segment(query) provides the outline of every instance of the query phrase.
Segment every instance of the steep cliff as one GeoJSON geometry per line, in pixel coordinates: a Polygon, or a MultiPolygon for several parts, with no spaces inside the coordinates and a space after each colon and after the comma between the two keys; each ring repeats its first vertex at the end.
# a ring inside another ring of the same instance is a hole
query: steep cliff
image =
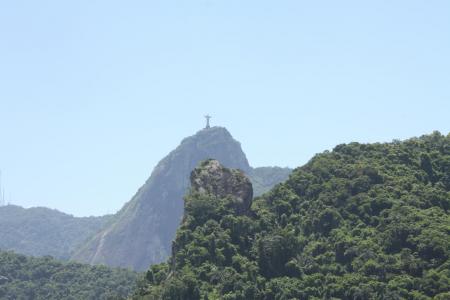
{"type": "Polygon", "coordinates": [[[171,244],[183,214],[183,196],[189,188],[189,176],[191,172],[200,161],[212,158],[217,159],[222,164],[227,167],[239,169],[246,173],[251,173],[252,170],[240,145],[225,128],[213,127],[198,132],[193,136],[184,139],[176,149],[160,161],[147,181],[130,201],[114,217],[110,223],[74,255],[73,259],[94,264],[106,264],[112,266],[130,267],[137,270],[144,270],[151,264],[160,262],[166,259],[170,253],[171,244]]]}

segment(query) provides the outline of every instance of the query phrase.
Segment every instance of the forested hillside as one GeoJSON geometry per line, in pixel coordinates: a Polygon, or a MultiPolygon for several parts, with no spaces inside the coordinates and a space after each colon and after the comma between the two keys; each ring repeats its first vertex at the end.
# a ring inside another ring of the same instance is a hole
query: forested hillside
{"type": "Polygon", "coordinates": [[[253,169],[249,164],[239,142],[235,140],[225,127],[212,127],[201,130],[194,135],[183,139],[180,145],[159,162],[146,182],[137,192],[135,196],[117,213],[104,229],[99,232],[90,240],[79,248],[71,258],[75,260],[93,264],[103,264],[114,266],[129,267],[139,271],[144,271],[152,264],[159,263],[166,260],[170,254],[171,245],[183,214],[183,197],[189,188],[189,175],[199,162],[206,159],[213,158],[218,160],[227,167],[238,168],[250,175],[256,186],[255,195],[260,194],[287,178],[291,170],[287,168],[267,167],[253,169]]]}
{"type": "Polygon", "coordinates": [[[259,196],[268,191],[272,188],[277,184],[284,181],[288,178],[292,171],[293,170],[289,168],[273,167],[260,167],[256,168],[252,168],[248,175],[253,185],[254,193],[255,196],[259,196]]]}
{"type": "Polygon", "coordinates": [[[18,253],[35,256],[41,256],[50,255],[56,258],[63,259],[67,259],[71,256],[73,251],[104,226],[111,216],[93,217],[76,217],[51,209],[40,207],[26,209],[15,205],[0,206],[0,250],[12,250],[18,253]]]}
{"type": "Polygon", "coordinates": [[[279,185],[263,196],[254,200],[250,211],[243,214],[236,211],[230,197],[219,198],[194,192],[186,197],[186,211],[182,225],[178,230],[169,262],[153,266],[146,274],[146,284],[141,284],[136,292],[135,299],[362,299],[450,299],[450,135],[444,136],[436,133],[400,142],[368,144],[351,143],[336,146],[332,151],[317,155],[304,166],[295,170],[287,182],[279,185]]]}
{"type": "Polygon", "coordinates": [[[9,252],[0,251],[0,299],[46,300],[77,299],[83,300],[116,299],[126,298],[134,288],[138,274],[129,270],[109,268],[105,266],[92,266],[75,263],[65,263],[57,261],[50,257],[35,258],[9,252]]]}

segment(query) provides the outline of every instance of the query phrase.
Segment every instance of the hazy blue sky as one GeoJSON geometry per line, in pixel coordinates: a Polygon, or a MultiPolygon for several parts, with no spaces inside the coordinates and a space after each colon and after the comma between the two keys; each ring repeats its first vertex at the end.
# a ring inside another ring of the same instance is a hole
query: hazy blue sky
{"type": "Polygon", "coordinates": [[[16,1],[0,1],[0,167],[8,200],[23,206],[46,206],[77,215],[98,215],[117,211],[146,180],[156,163],[179,143],[183,137],[193,134],[204,126],[203,114],[213,114],[212,124],[227,127],[242,146],[253,166],[277,165],[295,167],[303,164],[316,153],[333,148],[336,144],[353,141],[367,142],[387,141],[421,135],[437,130],[447,134],[450,129],[450,1],[260,1],[225,0],[181,1],[16,1]]]}

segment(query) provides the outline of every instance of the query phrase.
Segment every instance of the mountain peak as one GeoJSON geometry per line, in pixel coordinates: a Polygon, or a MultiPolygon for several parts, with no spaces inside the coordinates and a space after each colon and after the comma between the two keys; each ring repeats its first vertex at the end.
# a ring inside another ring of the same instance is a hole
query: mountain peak
{"type": "Polygon", "coordinates": [[[230,134],[228,130],[227,131],[226,127],[218,126],[212,126],[208,128],[206,127],[200,130],[201,131],[212,132],[216,131],[217,132],[219,131],[228,133],[229,134],[230,134]]]}
{"type": "Polygon", "coordinates": [[[233,139],[233,138],[231,134],[225,127],[217,126],[212,126],[214,127],[204,128],[198,131],[192,136],[185,138],[186,139],[193,138],[191,137],[206,138],[220,138],[218,137],[229,139],[233,139]]]}
{"type": "Polygon", "coordinates": [[[94,264],[104,264],[112,266],[130,267],[136,270],[145,270],[150,265],[164,261],[171,252],[171,245],[184,214],[184,203],[183,198],[190,186],[190,174],[202,161],[214,159],[224,168],[233,169],[231,179],[242,179],[242,191],[232,191],[240,194],[242,201],[236,205],[238,213],[245,213],[251,200],[253,191],[251,183],[243,174],[250,176],[255,184],[255,195],[259,195],[263,191],[287,178],[290,171],[282,169],[271,172],[263,168],[252,169],[239,142],[235,140],[226,128],[215,126],[202,129],[193,135],[184,139],[177,148],[171,152],[157,164],[150,177],[131,200],[114,216],[111,222],[88,242],[76,251],[73,259],[94,264]]]}
{"type": "Polygon", "coordinates": [[[239,169],[248,174],[251,168],[239,142],[235,140],[225,127],[213,127],[202,129],[192,136],[185,138],[178,147],[161,160],[153,171],[150,177],[131,200],[121,210],[115,217],[115,222],[100,232],[82,249],[73,257],[77,260],[97,264],[105,264],[113,266],[130,267],[137,270],[145,270],[150,264],[161,262],[169,255],[172,241],[175,235],[176,230],[182,219],[184,208],[183,198],[190,185],[189,177],[192,170],[203,160],[214,159],[227,168],[239,169]]]}
{"type": "Polygon", "coordinates": [[[186,151],[191,153],[197,153],[198,159],[194,159],[195,165],[191,165],[191,171],[195,168],[200,161],[208,159],[216,159],[223,165],[228,168],[238,168],[246,173],[250,172],[251,168],[244,152],[242,151],[241,144],[235,140],[228,130],[225,127],[215,126],[213,127],[202,129],[192,136],[185,138],[181,143],[172,153],[180,153],[186,151]]]}

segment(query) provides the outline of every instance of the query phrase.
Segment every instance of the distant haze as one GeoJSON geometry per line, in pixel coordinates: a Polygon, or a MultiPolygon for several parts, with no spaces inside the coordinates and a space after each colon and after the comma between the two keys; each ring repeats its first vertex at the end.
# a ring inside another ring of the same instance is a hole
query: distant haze
{"type": "Polygon", "coordinates": [[[369,2],[353,1],[169,1],[4,1],[0,3],[0,163],[6,200],[22,206],[46,206],[79,216],[113,213],[128,201],[149,176],[154,166],[185,137],[193,134],[205,125],[204,114],[212,114],[211,124],[225,126],[239,142],[254,167],[273,165],[295,167],[303,164],[315,154],[345,142],[372,142],[406,138],[439,130],[446,135],[450,130],[450,1],[374,1],[369,2]]]}

